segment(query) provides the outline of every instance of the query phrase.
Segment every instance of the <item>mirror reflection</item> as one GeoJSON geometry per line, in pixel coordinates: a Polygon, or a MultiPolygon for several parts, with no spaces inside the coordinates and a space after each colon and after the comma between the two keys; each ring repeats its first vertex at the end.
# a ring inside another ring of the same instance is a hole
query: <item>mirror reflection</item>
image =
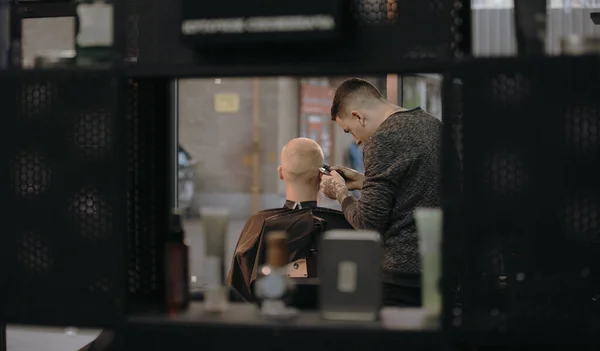
{"type": "MultiPolygon", "coordinates": [[[[430,20],[452,11],[445,33],[454,35],[438,45],[419,39],[405,57],[429,57],[446,47],[454,51],[453,58],[470,56],[466,71],[443,69],[455,78],[452,84],[431,73],[360,76],[173,79],[157,79],[158,91],[169,83],[170,93],[149,116],[177,122],[170,125],[170,165],[165,157],[145,169],[170,171],[169,201],[137,201],[152,206],[161,203],[165,208],[133,220],[141,228],[148,222],[160,229],[145,237],[114,219],[122,214],[98,188],[84,184],[68,197],[68,223],[79,236],[94,246],[118,232],[130,233],[141,253],[149,252],[147,260],[130,259],[129,277],[146,270],[156,306],[164,307],[165,290],[168,313],[160,312],[161,322],[169,323],[193,316],[198,331],[234,316],[241,325],[264,323],[278,333],[279,322],[296,318],[297,326],[331,326],[338,322],[359,321],[359,328],[404,329],[430,329],[439,328],[443,285],[447,318],[444,333],[478,331],[511,332],[551,326],[558,330],[587,328],[587,321],[597,322],[598,280],[595,271],[598,221],[593,172],[598,111],[594,65],[574,55],[597,53],[597,5],[594,1],[536,1],[534,5],[506,0],[431,2],[418,11],[410,11],[409,2],[354,0],[356,20],[370,32],[407,24],[415,12],[430,20]],[[442,152],[445,157],[444,182],[446,229],[445,258],[444,284],[440,284],[442,215],[441,207],[442,152]],[[466,106],[468,125],[464,158],[461,150],[463,138],[462,121],[462,102],[466,106]],[[514,58],[479,60],[481,56],[511,56],[535,53],[534,61],[514,58]],[[461,171],[467,169],[469,198],[462,198],[461,182],[461,171]],[[471,5],[471,19],[456,14],[471,5]],[[167,208],[171,208],[169,228],[163,226],[167,208]],[[448,125],[442,145],[442,120],[448,125]],[[542,54],[570,56],[547,59],[542,54]]],[[[1,36],[0,52],[16,45],[15,55],[0,57],[0,68],[16,61],[21,68],[56,68],[111,58],[108,44],[102,44],[99,54],[80,42],[83,15],[61,1],[16,1],[9,2],[22,7],[10,29],[17,28],[18,40],[1,36]],[[36,2],[63,3],[62,10],[44,15],[26,8],[36,2]]],[[[72,134],[79,155],[103,157],[124,134],[115,133],[118,113],[104,110],[68,112],[75,99],[49,81],[5,90],[7,105],[17,102],[13,115],[32,125],[47,114],[76,119],[72,134]]],[[[42,136],[16,154],[10,163],[11,192],[26,200],[54,195],[59,156],[46,157],[42,136]]],[[[69,266],[84,271],[84,265],[62,263],[62,249],[34,230],[17,234],[15,257],[30,275],[19,284],[31,290],[45,273],[69,266]]],[[[113,331],[67,329],[63,331],[86,350],[110,349],[115,340],[113,331]]],[[[87,293],[110,295],[120,289],[103,274],[85,272],[87,293]]],[[[149,174],[145,193],[162,192],[166,177],[149,174]]],[[[108,1],[77,0],[77,8],[105,12],[108,1]]],[[[137,45],[124,55],[130,63],[147,54],[133,37],[137,45]]],[[[146,16],[127,18],[145,34],[151,26],[146,16]]],[[[20,326],[10,326],[14,341],[28,338],[20,326]]],[[[0,22],[8,29],[8,7],[0,2],[0,22]]],[[[152,107],[146,94],[135,92],[136,104],[152,107]]],[[[357,50],[358,62],[367,62],[372,50],[357,50]]],[[[138,75],[128,72],[128,89],[138,86],[138,75]]],[[[141,147],[139,153],[162,155],[163,149],[141,147]]],[[[164,127],[160,125],[130,133],[136,136],[164,127]]],[[[146,117],[129,112],[131,125],[146,117]]],[[[105,299],[120,308],[123,300],[112,296],[105,299]]],[[[157,46],[155,53],[160,57],[173,53],[157,46]]],[[[137,311],[127,316],[140,326],[137,311]]],[[[422,32],[441,33],[429,26],[422,32]]],[[[137,148],[135,137],[128,147],[137,148]]],[[[96,33],[107,33],[108,25],[96,33]]],[[[155,140],[166,141],[166,133],[155,140]]]]}
{"type": "MultiPolygon", "coordinates": [[[[270,292],[269,285],[261,284],[266,272],[273,273],[271,248],[278,246],[276,238],[271,244],[270,233],[283,231],[288,233],[288,243],[281,263],[281,284],[289,279],[295,286],[291,305],[303,308],[317,308],[316,287],[323,283],[318,241],[324,232],[345,229],[390,232],[381,239],[367,236],[358,242],[361,247],[374,250],[371,255],[383,254],[383,290],[360,291],[362,301],[369,301],[364,296],[383,294],[385,306],[421,306],[420,257],[414,212],[419,207],[434,208],[439,206],[439,144],[442,113],[441,98],[442,77],[434,74],[389,75],[362,77],[307,77],[183,79],[179,81],[179,138],[178,171],[179,206],[184,214],[184,227],[190,250],[190,286],[193,296],[204,296],[222,283],[232,289],[228,297],[234,301],[261,303],[270,292]],[[213,259],[222,260],[221,279],[215,282],[214,272],[206,271],[213,259]],[[397,144],[415,152],[402,152],[415,160],[393,164],[399,158],[397,144]],[[407,128],[412,129],[414,138],[395,140],[407,128]],[[223,252],[215,251],[215,241],[223,240],[223,252]],[[382,239],[383,251],[377,254],[380,245],[382,239]]],[[[373,260],[365,260],[363,269],[379,276],[380,264],[373,260]]],[[[329,246],[347,245],[342,231],[341,237],[334,236],[329,246]]],[[[346,266],[346,279],[351,289],[353,269],[346,266]]],[[[290,313],[272,306],[276,313],[290,313]]],[[[320,250],[329,248],[325,240],[320,250]]],[[[436,217],[436,212],[421,214],[436,217]]],[[[327,257],[342,262],[343,258],[327,257]]]]}

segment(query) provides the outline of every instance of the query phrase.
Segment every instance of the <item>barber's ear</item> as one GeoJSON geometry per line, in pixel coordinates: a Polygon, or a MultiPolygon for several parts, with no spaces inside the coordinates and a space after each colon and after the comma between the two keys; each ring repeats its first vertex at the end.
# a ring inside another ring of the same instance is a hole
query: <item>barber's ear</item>
{"type": "Polygon", "coordinates": [[[278,172],[279,178],[280,180],[284,180],[283,174],[282,171],[282,167],[281,164],[278,168],[278,172]]]}
{"type": "Polygon", "coordinates": [[[356,119],[359,124],[364,127],[365,125],[365,120],[363,115],[356,111],[352,111],[352,117],[356,119]]]}

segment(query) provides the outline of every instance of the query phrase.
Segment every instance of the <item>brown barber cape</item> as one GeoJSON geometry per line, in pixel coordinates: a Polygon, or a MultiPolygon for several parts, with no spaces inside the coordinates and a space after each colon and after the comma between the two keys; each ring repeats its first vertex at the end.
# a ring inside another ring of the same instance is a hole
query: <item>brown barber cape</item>
{"type": "Polygon", "coordinates": [[[300,258],[306,258],[310,253],[311,248],[315,248],[322,233],[332,229],[353,229],[346,220],[342,212],[332,209],[317,207],[315,202],[295,203],[288,200],[283,208],[260,211],[249,219],[242,231],[236,247],[230,270],[226,282],[248,301],[255,301],[252,291],[252,283],[256,280],[258,268],[265,262],[265,247],[264,240],[265,234],[274,231],[286,231],[288,235],[288,250],[290,254],[289,261],[294,261],[300,258]]]}

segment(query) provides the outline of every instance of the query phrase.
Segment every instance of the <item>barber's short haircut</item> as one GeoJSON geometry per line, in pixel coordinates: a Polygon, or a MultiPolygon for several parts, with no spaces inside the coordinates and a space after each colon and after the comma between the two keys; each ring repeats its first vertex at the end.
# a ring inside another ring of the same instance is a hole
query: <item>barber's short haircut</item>
{"type": "Polygon", "coordinates": [[[285,180],[307,182],[318,181],[319,175],[319,167],[324,163],[324,155],[322,150],[318,143],[311,139],[307,138],[296,138],[289,141],[283,148],[281,154],[281,165],[285,180]]]}
{"type": "Polygon", "coordinates": [[[351,78],[344,81],[336,90],[331,109],[331,119],[334,121],[347,106],[351,100],[359,97],[370,98],[383,99],[383,97],[379,90],[372,84],[364,79],[356,78],[351,78]]]}

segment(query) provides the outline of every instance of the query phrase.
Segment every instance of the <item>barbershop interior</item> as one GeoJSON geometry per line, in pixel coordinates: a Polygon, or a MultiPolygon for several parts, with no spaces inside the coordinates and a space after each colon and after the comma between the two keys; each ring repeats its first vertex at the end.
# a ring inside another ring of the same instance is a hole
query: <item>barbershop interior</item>
{"type": "Polygon", "coordinates": [[[305,0],[300,2],[256,0],[205,1],[189,0],[0,0],[0,195],[3,229],[0,235],[0,351],[232,350],[253,347],[268,350],[584,350],[600,349],[600,0],[305,0]]]}

